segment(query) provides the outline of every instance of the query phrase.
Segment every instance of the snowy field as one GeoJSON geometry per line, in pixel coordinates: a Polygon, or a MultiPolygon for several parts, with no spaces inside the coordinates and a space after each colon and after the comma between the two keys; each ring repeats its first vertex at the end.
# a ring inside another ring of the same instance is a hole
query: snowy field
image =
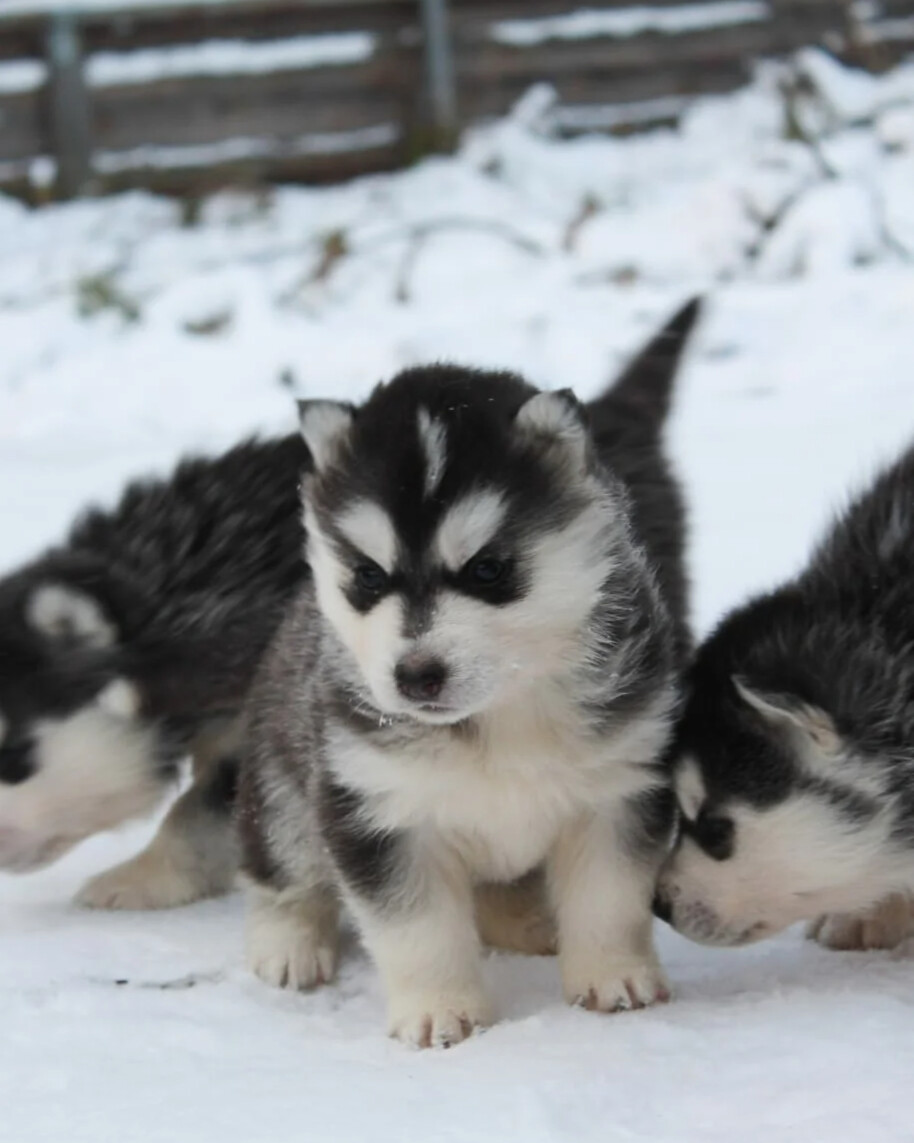
{"type": "MultiPolygon", "coordinates": [[[[729,605],[797,568],[833,506],[914,435],[914,64],[877,81],[836,71],[823,56],[804,58],[809,94],[786,110],[772,74],[737,96],[698,105],[680,130],[628,140],[551,141],[547,93],[532,92],[512,119],[470,136],[455,157],[341,188],[214,198],[195,213],[141,194],[32,213],[0,198],[0,566],[12,566],[61,534],[73,511],[90,499],[110,501],[128,474],[163,471],[186,450],[214,450],[249,432],[290,430],[292,394],[357,396],[401,366],[437,358],[520,369],[536,382],[592,394],[687,295],[706,291],[710,306],[682,378],[669,442],[692,503],[695,622],[702,631],[729,605]]],[[[662,931],[659,942],[677,996],[657,1011],[602,1017],[562,1006],[555,963],[492,955],[487,965],[504,1018],[494,1029],[447,1053],[412,1053],[384,1038],[381,991],[366,958],[353,947],[337,985],[312,996],[275,993],[246,975],[241,960],[238,898],[158,915],[85,915],[68,902],[85,877],[140,847],[148,826],[92,841],[46,874],[0,881],[0,1139],[18,1143],[289,1143],[637,1141],[894,1142],[914,1138],[909,1092],[914,1066],[914,963],[903,955],[825,953],[795,934],[739,952],[702,950],[662,931]]]]}

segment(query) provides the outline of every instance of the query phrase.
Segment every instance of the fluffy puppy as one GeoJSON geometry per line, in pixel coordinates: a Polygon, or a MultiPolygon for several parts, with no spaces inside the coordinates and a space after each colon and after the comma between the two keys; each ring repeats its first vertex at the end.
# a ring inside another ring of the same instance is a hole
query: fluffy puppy
{"type": "MultiPolygon", "coordinates": [[[[675,485],[652,535],[655,564],[634,527],[633,495],[606,462],[599,442],[613,440],[610,408],[597,403],[592,433],[586,411],[569,392],[539,392],[516,376],[441,366],[405,371],[358,407],[321,401],[302,404],[302,429],[315,465],[302,490],[312,580],[300,590],[260,670],[250,705],[240,810],[250,891],[246,951],[253,970],[273,984],[304,988],[329,980],[336,971],[338,908],[346,902],[384,979],[392,1034],[418,1046],[453,1044],[494,1018],[481,973],[472,888],[481,881],[510,882],[543,864],[557,922],[564,993],[570,1002],[605,1011],[644,1006],[669,995],[652,943],[650,900],[668,837],[671,799],[659,757],[667,744],[677,700],[677,670],[686,643],[681,552],[682,514],[675,485]]],[[[638,503],[642,518],[669,476],[647,463],[660,435],[633,427],[644,478],[638,503]]],[[[634,427],[645,420],[630,377],[614,395],[634,427]]],[[[695,319],[693,307],[676,318],[679,343],[695,319]]]]}
{"type": "Polygon", "coordinates": [[[700,649],[688,680],[688,702],[676,736],[674,774],[681,814],[680,840],[660,880],[656,910],[686,936],[708,943],[734,945],[764,938],[800,920],[812,920],[811,933],[826,945],[843,948],[889,946],[911,934],[914,885],[914,451],[908,451],[838,518],[801,575],[778,589],[757,598],[728,616],[700,649]]]}

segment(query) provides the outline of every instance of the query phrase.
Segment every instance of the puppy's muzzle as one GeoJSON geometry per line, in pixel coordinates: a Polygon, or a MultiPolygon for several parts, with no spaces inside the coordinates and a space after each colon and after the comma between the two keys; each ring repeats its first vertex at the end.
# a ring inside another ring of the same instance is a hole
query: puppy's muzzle
{"type": "Polygon", "coordinates": [[[397,689],[402,696],[412,701],[422,703],[434,702],[441,694],[447,678],[447,670],[444,664],[434,659],[413,660],[405,658],[397,664],[394,673],[397,689]]]}

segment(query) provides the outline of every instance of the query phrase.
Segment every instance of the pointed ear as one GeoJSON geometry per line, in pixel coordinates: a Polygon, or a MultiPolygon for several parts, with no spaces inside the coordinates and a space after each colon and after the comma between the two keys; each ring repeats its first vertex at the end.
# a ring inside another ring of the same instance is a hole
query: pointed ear
{"type": "Polygon", "coordinates": [[[336,457],[343,442],[351,427],[354,415],[354,408],[351,404],[324,400],[304,400],[298,402],[301,433],[310,452],[317,472],[324,470],[336,457]]]}
{"type": "Polygon", "coordinates": [[[101,603],[87,592],[62,583],[45,583],[35,589],[26,604],[26,618],[31,627],[46,638],[55,642],[67,642],[97,649],[111,647],[117,642],[118,634],[116,626],[106,613],[101,603]]]}
{"type": "Polygon", "coordinates": [[[566,457],[579,467],[586,467],[590,451],[590,438],[582,407],[571,389],[538,393],[525,402],[516,415],[515,424],[518,432],[532,440],[537,440],[551,449],[560,449],[566,457]]]}
{"type": "Polygon", "coordinates": [[[774,694],[753,689],[742,677],[734,676],[732,681],[739,696],[771,725],[781,729],[800,733],[824,755],[834,755],[840,752],[842,744],[841,737],[830,716],[823,710],[788,694],[774,694]]]}

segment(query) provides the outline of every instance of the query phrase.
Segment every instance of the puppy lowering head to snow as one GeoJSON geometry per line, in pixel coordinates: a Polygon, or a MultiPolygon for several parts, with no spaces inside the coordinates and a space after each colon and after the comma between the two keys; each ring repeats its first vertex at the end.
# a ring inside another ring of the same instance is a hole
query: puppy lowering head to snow
{"type": "Polygon", "coordinates": [[[434,367],[405,371],[358,407],[320,402],[303,404],[301,426],[316,467],[302,489],[312,577],[285,620],[255,683],[241,785],[241,823],[251,888],[247,941],[249,962],[259,975],[275,984],[304,988],[329,979],[336,968],[338,904],[349,905],[386,986],[391,1033],[414,1045],[450,1045],[492,1020],[493,1010],[483,983],[471,893],[478,881],[509,881],[544,863],[559,930],[561,971],[566,999],[604,1012],[647,1005],[668,995],[652,942],[650,901],[668,835],[670,799],[658,758],[666,744],[676,701],[677,631],[644,551],[633,533],[627,490],[600,459],[584,410],[568,392],[539,392],[514,375],[434,367]]]}
{"type": "Polygon", "coordinates": [[[687,705],[677,736],[675,786],[681,811],[681,838],[661,878],[656,910],[685,935],[707,943],[734,945],[766,937],[797,921],[812,919],[812,935],[828,946],[844,948],[892,946],[913,930],[909,894],[914,892],[914,450],[889,469],[833,527],[802,576],[729,615],[699,651],[689,681],[687,705]]]}

